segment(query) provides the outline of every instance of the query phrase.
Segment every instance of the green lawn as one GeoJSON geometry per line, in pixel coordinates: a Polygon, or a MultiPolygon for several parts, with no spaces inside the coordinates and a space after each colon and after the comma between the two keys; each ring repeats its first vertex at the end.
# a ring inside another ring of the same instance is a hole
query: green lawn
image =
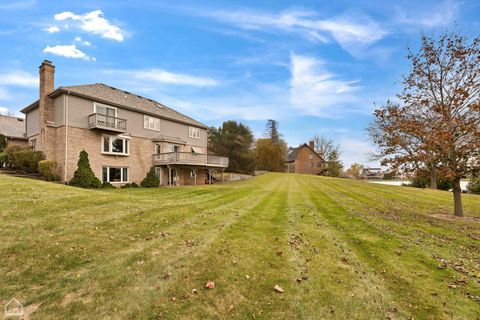
{"type": "MultiPolygon", "coordinates": [[[[480,223],[472,221],[448,221],[431,215],[452,213],[452,195],[446,192],[380,185],[348,180],[298,175],[266,174],[250,180],[226,185],[161,189],[85,190],[44,182],[0,175],[0,307],[14,296],[24,303],[31,319],[197,319],[216,318],[249,319],[407,319],[480,319],[480,223]],[[215,281],[215,289],[204,289],[206,281],[215,281]],[[285,293],[274,292],[274,285],[280,285],[285,293]]],[[[480,218],[480,196],[464,195],[465,216],[480,218]]]]}

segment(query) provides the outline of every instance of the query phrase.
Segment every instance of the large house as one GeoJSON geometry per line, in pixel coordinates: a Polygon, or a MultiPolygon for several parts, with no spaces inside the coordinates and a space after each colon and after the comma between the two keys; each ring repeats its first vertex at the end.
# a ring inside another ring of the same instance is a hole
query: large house
{"type": "Polygon", "coordinates": [[[76,169],[80,151],[84,150],[88,152],[91,167],[98,178],[103,181],[119,185],[133,182],[139,184],[153,165],[163,186],[204,184],[211,180],[214,171],[225,169],[228,165],[228,158],[210,155],[207,149],[207,126],[156,101],[100,83],[74,86],[54,87],[55,66],[46,59],[39,68],[40,82],[40,99],[25,107],[22,111],[26,116],[26,136],[31,147],[44,152],[47,159],[58,161],[58,173],[63,181],[70,181],[76,169]]]}
{"type": "Polygon", "coordinates": [[[285,170],[287,173],[291,173],[310,174],[317,175],[321,173],[325,170],[325,163],[321,155],[317,153],[314,149],[314,142],[310,140],[309,144],[303,144],[298,147],[288,149],[285,164],[285,170]]]}
{"type": "Polygon", "coordinates": [[[6,139],[7,146],[11,145],[26,146],[27,144],[27,140],[25,132],[25,120],[22,118],[4,115],[0,115],[0,134],[4,136],[6,139]]]}

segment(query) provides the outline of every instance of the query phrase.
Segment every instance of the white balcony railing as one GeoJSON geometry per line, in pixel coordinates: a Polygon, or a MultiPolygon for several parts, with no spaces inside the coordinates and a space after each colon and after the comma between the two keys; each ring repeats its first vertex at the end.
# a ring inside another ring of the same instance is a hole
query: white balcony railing
{"type": "Polygon", "coordinates": [[[100,129],[118,132],[126,132],[126,126],[127,120],[124,119],[97,113],[95,113],[88,116],[89,128],[92,129],[100,129]]]}
{"type": "Polygon", "coordinates": [[[153,154],[153,160],[154,164],[159,165],[177,164],[184,165],[194,165],[215,167],[228,168],[228,158],[219,156],[203,154],[196,153],[182,152],[170,152],[168,153],[153,154]]]}

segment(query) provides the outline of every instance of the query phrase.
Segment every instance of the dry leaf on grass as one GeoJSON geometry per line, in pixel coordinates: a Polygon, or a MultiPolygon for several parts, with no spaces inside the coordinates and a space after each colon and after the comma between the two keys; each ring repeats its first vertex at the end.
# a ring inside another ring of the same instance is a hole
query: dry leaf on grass
{"type": "Polygon", "coordinates": [[[215,287],[215,283],[212,281],[208,281],[205,286],[205,288],[210,289],[214,289],[215,287]]]}
{"type": "Polygon", "coordinates": [[[284,291],[284,290],[281,286],[277,285],[275,285],[274,288],[275,291],[281,293],[285,292],[284,291]]]}

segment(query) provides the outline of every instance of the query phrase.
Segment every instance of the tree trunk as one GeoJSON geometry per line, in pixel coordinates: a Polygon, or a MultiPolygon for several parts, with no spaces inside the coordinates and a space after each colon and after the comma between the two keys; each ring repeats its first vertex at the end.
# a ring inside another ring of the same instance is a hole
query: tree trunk
{"type": "Polygon", "coordinates": [[[455,178],[453,181],[453,185],[454,205],[454,215],[458,217],[463,217],[463,210],[461,197],[461,193],[460,178],[455,178]]]}
{"type": "Polygon", "coordinates": [[[437,189],[437,175],[435,170],[432,170],[430,177],[430,188],[433,189],[437,189]]]}

